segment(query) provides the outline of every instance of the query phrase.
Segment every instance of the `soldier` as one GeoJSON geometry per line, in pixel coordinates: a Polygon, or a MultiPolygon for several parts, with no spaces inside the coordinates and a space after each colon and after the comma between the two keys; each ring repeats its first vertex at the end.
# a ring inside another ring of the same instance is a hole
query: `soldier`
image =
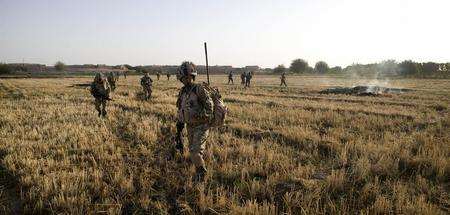
{"type": "Polygon", "coordinates": [[[250,87],[250,81],[251,83],[252,75],[253,75],[252,72],[248,72],[245,78],[245,87],[250,87]]]}
{"type": "Polygon", "coordinates": [[[108,83],[110,84],[111,90],[112,91],[114,91],[116,87],[116,78],[113,72],[109,72],[107,78],[108,83]]]}
{"type": "Polygon", "coordinates": [[[286,75],[284,71],[281,75],[280,79],[281,81],[280,86],[285,85],[283,86],[287,87],[286,80],[286,76],[284,75],[286,75]]]}
{"type": "Polygon", "coordinates": [[[246,81],[246,75],[244,71],[241,75],[241,85],[245,85],[246,81]]]}
{"type": "Polygon", "coordinates": [[[98,113],[99,118],[101,116],[105,117],[107,113],[106,110],[106,105],[108,100],[111,100],[109,96],[110,91],[110,87],[108,82],[101,73],[97,73],[94,79],[94,82],[91,83],[91,88],[90,90],[91,94],[95,99],[94,103],[95,107],[98,112],[98,113]]]}
{"type": "Polygon", "coordinates": [[[141,79],[141,83],[140,81],[142,88],[143,86],[144,96],[145,100],[147,100],[151,97],[152,91],[152,83],[153,81],[150,77],[148,73],[149,72],[145,72],[145,74],[141,79]]]}
{"type": "Polygon", "coordinates": [[[158,71],[156,75],[157,77],[158,82],[160,79],[160,75],[161,75],[159,71],[158,71]]]}
{"type": "Polygon", "coordinates": [[[233,85],[234,83],[233,78],[233,74],[231,70],[228,75],[228,84],[230,84],[230,81],[233,85]]]}
{"type": "Polygon", "coordinates": [[[177,77],[184,85],[181,89],[177,100],[178,116],[176,142],[176,147],[182,154],[183,150],[183,141],[182,132],[186,123],[188,137],[190,156],[192,162],[196,168],[196,175],[195,177],[197,181],[203,181],[207,170],[203,159],[203,155],[205,148],[210,126],[209,125],[213,117],[213,102],[203,85],[195,83],[194,82],[197,72],[194,63],[185,61],[180,67],[177,77]]]}
{"type": "Polygon", "coordinates": [[[168,82],[170,79],[171,74],[169,73],[167,73],[166,75],[167,77],[168,82]]]}

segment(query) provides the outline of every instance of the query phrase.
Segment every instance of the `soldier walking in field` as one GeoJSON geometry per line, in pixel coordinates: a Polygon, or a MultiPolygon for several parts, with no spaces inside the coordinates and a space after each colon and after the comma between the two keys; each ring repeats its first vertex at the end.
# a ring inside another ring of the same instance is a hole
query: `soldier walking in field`
{"type": "Polygon", "coordinates": [[[169,73],[167,73],[166,75],[167,77],[168,82],[170,79],[171,74],[169,73]]]}
{"type": "Polygon", "coordinates": [[[246,75],[245,80],[245,85],[246,89],[248,87],[250,87],[251,80],[253,75],[252,72],[248,72],[246,75]]]}
{"type": "Polygon", "coordinates": [[[178,120],[177,124],[176,147],[181,152],[183,152],[183,130],[186,124],[189,146],[190,158],[196,169],[196,175],[195,177],[197,181],[203,181],[207,170],[203,156],[206,145],[206,141],[209,133],[210,123],[213,118],[213,102],[210,96],[205,89],[205,87],[201,84],[194,83],[197,72],[194,63],[185,61],[181,64],[177,77],[184,85],[180,90],[176,104],[178,109],[178,120]]]}
{"type": "Polygon", "coordinates": [[[246,75],[244,71],[242,74],[241,72],[241,85],[245,85],[246,81],[246,75]]]}
{"type": "Polygon", "coordinates": [[[117,80],[113,72],[109,72],[107,78],[108,83],[110,84],[111,90],[112,91],[114,91],[116,87],[116,80],[117,80]]]}
{"type": "Polygon", "coordinates": [[[158,82],[160,79],[160,75],[162,74],[158,71],[156,75],[157,77],[158,82]]]}
{"type": "Polygon", "coordinates": [[[280,86],[281,86],[285,85],[283,86],[287,87],[286,80],[286,75],[284,71],[281,75],[280,79],[281,81],[280,86]]]}
{"type": "Polygon", "coordinates": [[[231,70],[228,75],[228,83],[229,85],[231,81],[232,84],[234,84],[233,77],[233,73],[231,70]]]}
{"type": "Polygon", "coordinates": [[[141,78],[141,82],[140,82],[143,89],[144,95],[145,100],[147,100],[151,97],[152,91],[152,84],[153,80],[150,77],[147,71],[144,76],[141,78]]]}
{"type": "Polygon", "coordinates": [[[94,79],[94,82],[91,83],[91,88],[90,90],[91,94],[95,99],[94,103],[95,107],[98,112],[98,116],[100,117],[101,116],[105,117],[107,114],[106,110],[107,100],[111,100],[109,95],[110,91],[110,87],[108,82],[106,78],[101,74],[97,73],[94,79]]]}

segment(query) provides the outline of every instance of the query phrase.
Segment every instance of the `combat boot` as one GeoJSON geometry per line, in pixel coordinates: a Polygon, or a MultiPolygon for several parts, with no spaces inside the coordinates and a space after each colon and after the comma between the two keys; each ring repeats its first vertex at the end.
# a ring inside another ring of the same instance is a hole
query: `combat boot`
{"type": "Polygon", "coordinates": [[[205,181],[205,177],[207,172],[206,168],[202,167],[196,167],[196,171],[195,180],[196,182],[200,182],[200,183],[205,181]]]}

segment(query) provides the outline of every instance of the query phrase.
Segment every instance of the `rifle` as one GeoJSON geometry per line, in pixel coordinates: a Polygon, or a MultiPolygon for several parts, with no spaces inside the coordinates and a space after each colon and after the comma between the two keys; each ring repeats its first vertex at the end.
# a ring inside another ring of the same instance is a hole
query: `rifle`
{"type": "Polygon", "coordinates": [[[206,59],[206,66],[207,82],[209,86],[210,83],[209,74],[208,59],[207,48],[207,44],[208,43],[204,42],[205,55],[206,59]]]}

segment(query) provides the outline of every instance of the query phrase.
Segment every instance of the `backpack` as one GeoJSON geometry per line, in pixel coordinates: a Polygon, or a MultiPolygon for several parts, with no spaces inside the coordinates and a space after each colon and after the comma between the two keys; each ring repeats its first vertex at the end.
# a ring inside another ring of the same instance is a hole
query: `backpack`
{"type": "Polygon", "coordinates": [[[222,97],[218,89],[214,87],[212,87],[206,83],[202,83],[205,90],[210,96],[213,101],[213,118],[211,124],[210,122],[210,126],[215,127],[219,127],[224,125],[226,116],[228,112],[228,108],[227,107],[224,103],[222,99],[222,97]]]}

